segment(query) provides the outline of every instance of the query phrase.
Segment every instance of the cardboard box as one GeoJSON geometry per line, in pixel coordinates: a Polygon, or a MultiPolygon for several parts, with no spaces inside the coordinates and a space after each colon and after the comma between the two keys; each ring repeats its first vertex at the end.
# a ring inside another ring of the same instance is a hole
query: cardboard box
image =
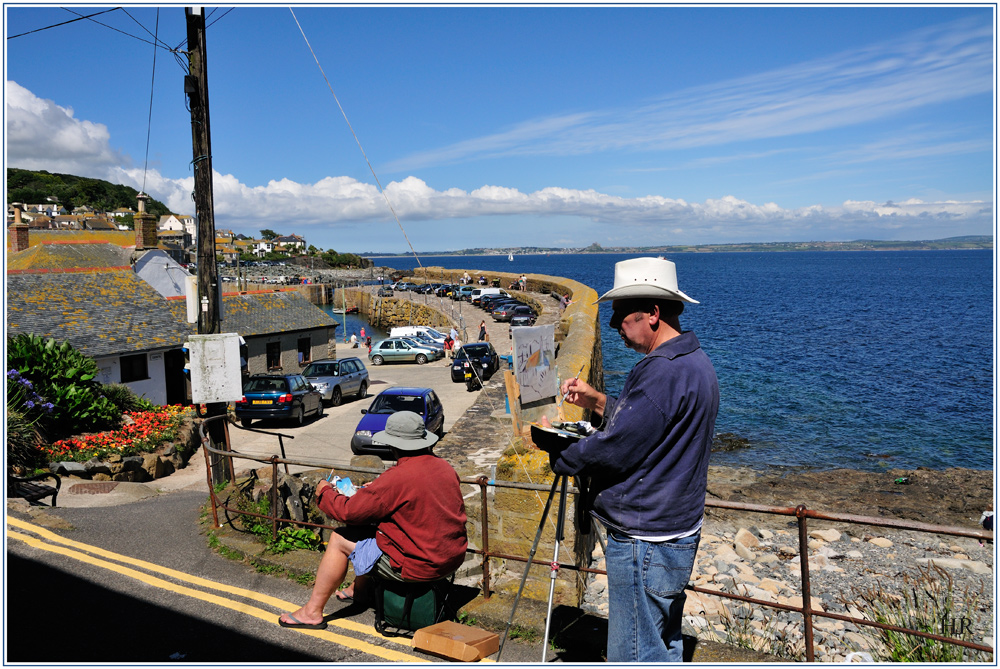
{"type": "Polygon", "coordinates": [[[414,634],[411,645],[415,648],[445,658],[465,662],[477,661],[497,652],[499,648],[499,636],[491,632],[450,621],[446,621],[417,630],[414,634]]]}

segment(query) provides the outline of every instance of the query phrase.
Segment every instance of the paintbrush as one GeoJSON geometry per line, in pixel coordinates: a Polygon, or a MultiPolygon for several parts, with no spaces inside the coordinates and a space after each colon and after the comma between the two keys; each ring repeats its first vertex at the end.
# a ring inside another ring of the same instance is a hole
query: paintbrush
{"type": "MultiPolygon", "coordinates": [[[[563,420],[565,419],[563,412],[563,404],[567,397],[570,391],[568,391],[564,394],[563,394],[557,406],[557,412],[560,419],[563,420]]],[[[578,379],[584,368],[585,364],[580,367],[580,369],[575,376],[570,378],[576,378],[578,379]]]]}

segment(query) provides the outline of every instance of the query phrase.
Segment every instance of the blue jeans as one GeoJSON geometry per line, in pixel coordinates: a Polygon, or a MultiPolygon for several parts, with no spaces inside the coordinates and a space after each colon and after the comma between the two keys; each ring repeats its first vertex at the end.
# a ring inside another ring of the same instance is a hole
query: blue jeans
{"type": "Polygon", "coordinates": [[[684,588],[690,579],[701,533],[667,542],[652,543],[630,538],[608,530],[606,568],[608,575],[609,603],[607,662],[683,662],[683,645],[681,626],[685,599],[684,588]]]}

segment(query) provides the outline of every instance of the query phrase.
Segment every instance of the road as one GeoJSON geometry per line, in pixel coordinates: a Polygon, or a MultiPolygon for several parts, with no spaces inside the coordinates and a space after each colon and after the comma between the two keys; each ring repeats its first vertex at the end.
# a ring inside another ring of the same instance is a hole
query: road
{"type": "MultiPolygon", "coordinates": [[[[383,637],[374,631],[372,610],[333,602],[327,606],[328,629],[320,631],[287,630],[276,625],[279,613],[296,609],[308,598],[309,588],[289,579],[265,574],[242,562],[225,559],[207,545],[208,522],[201,516],[207,486],[204,461],[199,452],[186,469],[150,484],[121,483],[105,494],[85,494],[79,481],[65,478],[57,509],[28,508],[21,499],[8,501],[6,570],[7,604],[5,662],[185,663],[314,662],[380,663],[440,661],[411,648],[408,640],[383,637]]],[[[351,460],[350,437],[369,399],[347,401],[301,427],[255,421],[254,428],[287,434],[286,455],[343,464],[351,460]]],[[[450,380],[449,366],[442,361],[421,366],[413,364],[370,366],[371,396],[390,386],[428,386],[436,389],[444,406],[446,433],[480,394],[450,380]]],[[[234,450],[266,456],[276,452],[275,437],[233,427],[230,433],[234,450]]],[[[537,661],[539,644],[510,643],[505,646],[505,662],[537,661]]],[[[489,324],[491,339],[507,342],[506,324],[489,324]]],[[[367,364],[366,351],[338,345],[338,358],[358,354],[367,364]]]]}

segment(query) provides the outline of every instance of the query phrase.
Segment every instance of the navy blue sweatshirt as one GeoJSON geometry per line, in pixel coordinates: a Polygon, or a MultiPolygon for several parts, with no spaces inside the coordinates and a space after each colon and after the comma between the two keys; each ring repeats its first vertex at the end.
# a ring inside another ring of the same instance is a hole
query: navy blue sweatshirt
{"type": "Polygon", "coordinates": [[[606,426],[603,431],[582,439],[551,457],[551,467],[558,474],[591,476],[592,514],[610,528],[635,537],[681,534],[697,528],[703,516],[709,457],[719,403],[718,381],[712,364],[693,332],[685,332],[654,349],[633,367],[618,399],[608,397],[605,409],[606,426]]]}

